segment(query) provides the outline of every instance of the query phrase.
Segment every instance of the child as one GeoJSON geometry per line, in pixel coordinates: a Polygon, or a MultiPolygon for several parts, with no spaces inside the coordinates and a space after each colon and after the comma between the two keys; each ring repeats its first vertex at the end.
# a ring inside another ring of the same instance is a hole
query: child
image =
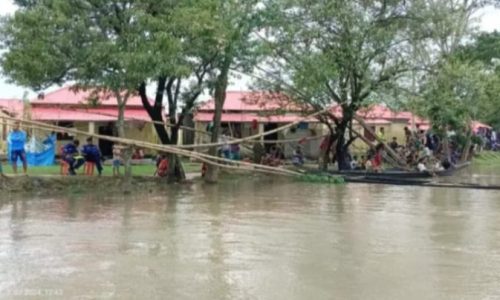
{"type": "Polygon", "coordinates": [[[302,166],[304,163],[304,157],[300,146],[297,146],[293,153],[292,160],[293,165],[298,166],[302,166]]]}
{"type": "Polygon", "coordinates": [[[113,167],[113,176],[120,176],[120,167],[122,159],[122,146],[119,144],[114,144],[113,147],[113,151],[112,149],[113,155],[112,165],[113,167]]]}
{"type": "Polygon", "coordinates": [[[162,154],[158,160],[157,165],[157,170],[156,174],[160,177],[164,177],[167,175],[168,169],[168,160],[166,155],[164,154],[162,154]]]}

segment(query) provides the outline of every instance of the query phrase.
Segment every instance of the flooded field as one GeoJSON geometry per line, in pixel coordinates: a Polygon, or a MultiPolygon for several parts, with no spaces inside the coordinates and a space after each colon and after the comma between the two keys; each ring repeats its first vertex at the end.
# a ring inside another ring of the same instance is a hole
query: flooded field
{"type": "MultiPolygon", "coordinates": [[[[103,195],[77,195],[50,197],[0,196],[0,299],[40,298],[45,299],[500,299],[500,194],[495,191],[484,191],[360,185],[333,186],[318,184],[239,179],[215,186],[197,185],[179,187],[161,194],[103,195]]],[[[473,171],[474,182],[500,183],[500,172],[473,171]]]]}

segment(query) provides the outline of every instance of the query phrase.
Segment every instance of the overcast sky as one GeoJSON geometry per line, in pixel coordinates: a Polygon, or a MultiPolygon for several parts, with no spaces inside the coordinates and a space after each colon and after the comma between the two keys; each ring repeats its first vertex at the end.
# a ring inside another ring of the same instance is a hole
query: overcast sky
{"type": "MultiPolygon", "coordinates": [[[[488,31],[500,30],[500,10],[489,6],[481,11],[478,16],[481,30],[488,31]]],[[[0,73],[0,98],[22,98],[25,91],[29,92],[30,97],[36,95],[31,90],[7,83],[5,78],[0,73]]],[[[0,15],[12,14],[16,9],[12,0],[0,0],[0,15]]],[[[234,80],[229,88],[233,90],[245,90],[247,88],[245,79],[234,80]]]]}

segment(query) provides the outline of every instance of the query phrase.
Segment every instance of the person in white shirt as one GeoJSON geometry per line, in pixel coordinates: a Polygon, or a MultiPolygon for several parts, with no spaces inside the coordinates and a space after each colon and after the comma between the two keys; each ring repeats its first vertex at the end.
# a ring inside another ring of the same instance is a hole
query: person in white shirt
{"type": "Polygon", "coordinates": [[[427,168],[425,164],[425,158],[421,158],[418,163],[417,168],[419,172],[426,172],[427,170],[427,168]]]}

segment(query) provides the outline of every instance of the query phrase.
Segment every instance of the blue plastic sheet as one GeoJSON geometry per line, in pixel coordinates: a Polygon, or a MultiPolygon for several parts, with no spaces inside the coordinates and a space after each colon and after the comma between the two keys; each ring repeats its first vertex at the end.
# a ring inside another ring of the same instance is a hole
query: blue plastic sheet
{"type": "MultiPolygon", "coordinates": [[[[41,144],[36,147],[25,147],[27,160],[29,166],[49,166],[54,165],[55,161],[56,147],[56,139],[55,135],[51,135],[44,140],[41,144]]],[[[11,159],[11,153],[9,148],[8,150],[8,159],[9,163],[11,162],[10,157],[11,159]]],[[[23,162],[19,158],[18,165],[19,165],[23,162]]]]}

